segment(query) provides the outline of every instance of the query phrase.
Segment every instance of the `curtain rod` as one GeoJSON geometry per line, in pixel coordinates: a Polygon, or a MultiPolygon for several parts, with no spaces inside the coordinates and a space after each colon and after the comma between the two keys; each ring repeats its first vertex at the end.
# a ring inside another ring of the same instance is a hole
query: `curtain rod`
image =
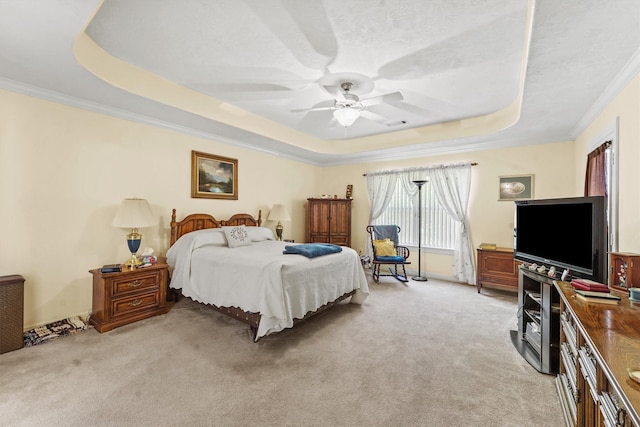
{"type": "MultiPolygon", "coordinates": [[[[393,171],[393,172],[400,172],[408,170],[417,169],[421,169],[421,167],[415,167],[417,168],[413,168],[401,169],[393,171]]],[[[477,162],[473,162],[469,164],[472,166],[477,166],[478,164],[477,162]]],[[[423,167],[426,169],[434,168],[438,166],[433,166],[435,167],[423,167]]],[[[363,173],[362,176],[367,176],[367,173],[363,173]]],[[[392,172],[392,171],[390,171],[388,172],[392,172]]],[[[453,166],[452,164],[451,166],[453,166]]]]}

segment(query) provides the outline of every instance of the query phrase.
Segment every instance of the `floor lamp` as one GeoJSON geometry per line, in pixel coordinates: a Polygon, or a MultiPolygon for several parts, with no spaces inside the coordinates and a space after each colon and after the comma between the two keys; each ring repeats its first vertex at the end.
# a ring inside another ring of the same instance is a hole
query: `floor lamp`
{"type": "Polygon", "coordinates": [[[418,218],[419,224],[418,247],[418,266],[419,264],[418,272],[418,276],[411,277],[413,281],[427,281],[428,279],[421,274],[421,230],[422,226],[421,213],[422,209],[421,192],[422,187],[428,180],[414,180],[413,183],[418,187],[419,205],[418,218]]]}

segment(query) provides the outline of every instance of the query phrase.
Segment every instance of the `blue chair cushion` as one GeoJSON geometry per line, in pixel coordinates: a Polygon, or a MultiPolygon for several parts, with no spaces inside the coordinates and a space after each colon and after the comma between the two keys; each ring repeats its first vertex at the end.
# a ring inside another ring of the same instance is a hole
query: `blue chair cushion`
{"type": "Polygon", "coordinates": [[[391,263],[396,262],[400,263],[405,262],[404,258],[400,256],[377,256],[375,260],[382,262],[389,262],[391,263]]]}

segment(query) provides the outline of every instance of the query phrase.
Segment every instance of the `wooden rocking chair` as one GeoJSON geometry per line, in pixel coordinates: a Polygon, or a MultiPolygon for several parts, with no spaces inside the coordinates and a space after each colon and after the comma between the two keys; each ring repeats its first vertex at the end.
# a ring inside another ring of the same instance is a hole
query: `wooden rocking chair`
{"type": "Polygon", "coordinates": [[[381,276],[392,276],[402,282],[408,282],[405,265],[410,264],[408,260],[410,253],[409,248],[398,245],[398,238],[401,228],[396,225],[368,225],[366,229],[370,237],[373,257],[371,261],[372,265],[372,276],[374,281],[378,282],[381,276]],[[380,270],[384,266],[388,266],[388,273],[384,270],[380,270]]]}

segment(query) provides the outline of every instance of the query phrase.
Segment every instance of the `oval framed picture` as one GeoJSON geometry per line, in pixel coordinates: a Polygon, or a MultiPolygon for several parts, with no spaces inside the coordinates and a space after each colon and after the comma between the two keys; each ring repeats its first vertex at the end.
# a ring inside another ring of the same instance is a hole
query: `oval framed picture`
{"type": "Polygon", "coordinates": [[[533,198],[533,192],[534,174],[529,175],[503,176],[499,177],[499,200],[501,201],[524,200],[533,198]]]}

